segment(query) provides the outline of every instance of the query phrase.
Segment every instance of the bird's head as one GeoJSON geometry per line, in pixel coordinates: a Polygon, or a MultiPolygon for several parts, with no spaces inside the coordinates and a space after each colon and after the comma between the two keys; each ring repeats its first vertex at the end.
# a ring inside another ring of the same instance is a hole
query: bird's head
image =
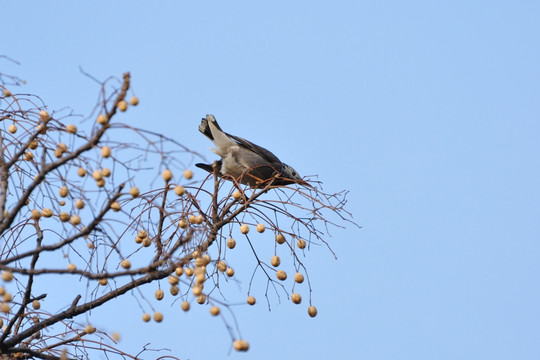
{"type": "Polygon", "coordinates": [[[290,166],[286,164],[283,164],[283,169],[281,173],[281,177],[295,183],[304,184],[306,183],[300,176],[296,170],[290,166]]]}

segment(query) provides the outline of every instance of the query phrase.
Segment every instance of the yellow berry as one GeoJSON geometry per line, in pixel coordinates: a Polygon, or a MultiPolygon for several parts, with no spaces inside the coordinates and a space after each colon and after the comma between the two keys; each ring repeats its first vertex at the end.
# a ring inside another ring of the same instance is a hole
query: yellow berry
{"type": "Polygon", "coordinates": [[[8,292],[5,292],[4,296],[3,294],[3,300],[6,302],[11,302],[13,299],[12,294],[8,292]]]}
{"type": "Polygon", "coordinates": [[[193,172],[191,170],[187,169],[186,169],[183,174],[184,178],[188,179],[188,180],[192,178],[193,176],[193,172]]]}
{"type": "Polygon", "coordinates": [[[13,279],[13,273],[11,271],[7,270],[3,272],[2,271],[2,276],[1,276],[3,281],[8,282],[12,281],[13,279]]]}
{"type": "Polygon", "coordinates": [[[108,284],[108,279],[106,278],[101,278],[98,280],[99,284],[103,286],[108,284]]]}
{"type": "Polygon", "coordinates": [[[248,296],[247,301],[248,304],[250,305],[254,305],[256,303],[256,299],[252,296],[248,296]]]}
{"type": "Polygon", "coordinates": [[[174,191],[178,196],[182,196],[186,192],[184,187],[180,185],[179,185],[175,187],[174,191]]]}
{"type": "Polygon", "coordinates": [[[130,190],[130,195],[135,198],[139,196],[140,192],[138,188],[134,186],[130,190]]]}
{"type": "Polygon", "coordinates": [[[101,172],[104,178],[105,177],[109,177],[111,174],[111,170],[108,168],[103,168],[101,171],[101,172]]]}
{"type": "Polygon", "coordinates": [[[49,121],[50,120],[50,116],[49,113],[45,110],[41,110],[40,113],[40,119],[45,122],[49,121]]]}
{"type": "Polygon", "coordinates": [[[306,241],[302,239],[298,239],[297,243],[297,247],[301,249],[304,249],[306,246],[306,241]]]}
{"type": "Polygon", "coordinates": [[[9,313],[11,309],[10,305],[8,303],[4,302],[5,303],[2,303],[0,307],[0,311],[4,313],[9,313]]]}
{"type": "Polygon", "coordinates": [[[278,234],[277,236],[276,234],[276,242],[279,244],[283,244],[285,242],[285,238],[282,234],[278,234]]]}
{"type": "Polygon", "coordinates": [[[242,193],[239,191],[237,190],[233,192],[233,197],[235,200],[239,200],[242,196],[242,193]]]}
{"type": "Polygon", "coordinates": [[[294,278],[295,282],[300,283],[302,283],[304,280],[304,276],[300,273],[296,273],[294,278]]]}
{"type": "Polygon", "coordinates": [[[33,150],[37,148],[38,147],[38,143],[37,140],[32,140],[29,145],[29,148],[33,150]]]}
{"type": "Polygon", "coordinates": [[[190,215],[188,219],[189,219],[189,223],[194,224],[196,224],[198,220],[196,216],[194,215],[190,215]]]}
{"type": "Polygon", "coordinates": [[[102,125],[106,125],[108,122],[109,121],[107,116],[103,114],[99,114],[97,118],[97,122],[102,125]]]}
{"type": "Polygon", "coordinates": [[[102,157],[107,158],[111,156],[111,150],[109,146],[103,146],[101,150],[102,157]]]}
{"type": "Polygon", "coordinates": [[[125,269],[129,269],[131,268],[131,264],[130,260],[126,259],[125,259],[121,261],[121,267],[125,269]]]}
{"type": "Polygon", "coordinates": [[[171,275],[170,277],[169,275],[168,282],[172,285],[177,285],[179,282],[179,278],[175,276],[171,275]]]}
{"type": "Polygon", "coordinates": [[[178,224],[179,227],[183,229],[187,228],[188,226],[188,221],[184,219],[181,219],[178,224]]]}
{"type": "Polygon", "coordinates": [[[70,220],[71,216],[70,217],[69,213],[65,212],[61,212],[59,215],[59,217],[62,222],[66,222],[70,220]]]}
{"type": "Polygon", "coordinates": [[[160,312],[154,312],[153,317],[155,321],[159,323],[160,322],[163,320],[163,314],[160,312]]]}
{"type": "Polygon", "coordinates": [[[73,215],[71,218],[71,224],[74,225],[79,225],[81,223],[81,219],[79,215],[73,215]]]}
{"type": "Polygon", "coordinates": [[[155,298],[159,301],[163,299],[164,295],[164,294],[163,290],[159,289],[157,290],[156,290],[155,294],[155,298]]]}
{"type": "Polygon", "coordinates": [[[316,316],[318,312],[315,306],[309,306],[308,309],[308,314],[310,317],[314,317],[316,316]]]}
{"type": "Polygon", "coordinates": [[[226,275],[230,277],[234,276],[235,272],[234,269],[233,269],[229,267],[226,271],[226,275]]]}
{"type": "Polygon", "coordinates": [[[198,296],[202,294],[202,291],[204,287],[203,284],[198,283],[194,285],[193,284],[192,291],[193,295],[198,296]]]}
{"type": "Polygon", "coordinates": [[[229,238],[227,242],[227,247],[231,249],[232,249],[236,246],[236,242],[233,238],[229,238]]]}
{"type": "Polygon", "coordinates": [[[247,234],[249,231],[249,226],[247,224],[243,224],[242,226],[241,224],[240,230],[242,234],[247,234]]]}
{"type": "Polygon", "coordinates": [[[96,185],[99,187],[104,187],[105,183],[105,180],[103,179],[98,180],[96,181],[96,185]]]}
{"type": "Polygon", "coordinates": [[[32,302],[32,306],[35,310],[39,310],[41,306],[40,302],[37,300],[33,300],[32,302]]]}
{"type": "Polygon", "coordinates": [[[189,277],[193,276],[194,272],[193,269],[192,269],[188,267],[186,267],[184,271],[185,275],[188,277],[189,277]]]}
{"type": "Polygon", "coordinates": [[[181,305],[182,310],[184,311],[188,311],[190,308],[190,303],[186,301],[183,301],[181,305]]]}
{"type": "Polygon", "coordinates": [[[113,341],[118,342],[120,339],[120,335],[117,333],[115,332],[111,334],[111,336],[113,340],[113,341]]]}
{"type": "Polygon", "coordinates": [[[205,255],[202,257],[204,264],[204,265],[208,265],[211,261],[211,259],[209,255],[205,255]]]}
{"type": "Polygon", "coordinates": [[[300,304],[302,300],[301,295],[297,293],[293,293],[291,296],[291,301],[296,304],[300,304]]]}
{"type": "Polygon", "coordinates": [[[264,224],[259,224],[256,226],[256,230],[260,233],[263,233],[265,231],[265,227],[264,224]]]}
{"type": "Polygon", "coordinates": [[[180,276],[184,273],[184,269],[181,267],[177,267],[175,270],[175,275],[179,277],[180,276]]]}
{"type": "Polygon", "coordinates": [[[111,204],[111,209],[116,212],[120,211],[121,210],[121,206],[119,202],[115,201],[111,204]]]}
{"type": "Polygon", "coordinates": [[[68,124],[66,127],[66,132],[73,134],[75,134],[77,131],[77,127],[73,124],[68,124]]]}
{"type": "Polygon", "coordinates": [[[69,194],[69,190],[68,189],[65,185],[63,186],[59,189],[59,194],[61,197],[65,197],[69,194]]]}
{"type": "Polygon", "coordinates": [[[217,267],[220,272],[222,272],[226,271],[227,267],[227,265],[225,261],[222,260],[217,263],[217,267]]]}
{"type": "Polygon", "coordinates": [[[17,131],[17,126],[15,124],[11,124],[8,128],[8,131],[13,134],[15,134],[17,131]]]}
{"type": "Polygon", "coordinates": [[[282,281],[286,280],[287,276],[286,272],[282,270],[278,270],[276,273],[276,277],[280,280],[282,281]]]}
{"type": "Polygon", "coordinates": [[[145,312],[142,316],[142,320],[145,322],[149,322],[151,319],[151,318],[150,314],[146,313],[145,312]]]}
{"type": "Polygon", "coordinates": [[[162,178],[167,182],[171,180],[173,176],[172,172],[168,169],[167,169],[162,172],[162,178]]]}
{"type": "Polygon", "coordinates": [[[130,100],[130,104],[134,106],[137,106],[139,104],[139,100],[138,97],[134,96],[132,96],[130,100]]]}
{"type": "Polygon", "coordinates": [[[233,347],[238,351],[246,351],[249,349],[249,345],[247,341],[243,340],[235,340],[233,343],[233,347]]]}
{"type": "Polygon", "coordinates": [[[77,268],[75,264],[71,263],[69,265],[68,263],[67,269],[70,271],[75,271],[77,268]]]}
{"type": "Polygon", "coordinates": [[[273,256],[271,259],[271,264],[275,267],[279,266],[281,262],[280,261],[280,257],[278,256],[273,256]]]}
{"type": "Polygon", "coordinates": [[[77,171],[78,176],[83,177],[86,175],[86,170],[84,168],[80,167],[79,168],[77,171]]]}
{"type": "Polygon", "coordinates": [[[9,97],[13,95],[12,94],[10,90],[6,89],[5,90],[4,88],[3,93],[5,97],[9,97]]]}
{"type": "Polygon", "coordinates": [[[78,209],[83,209],[85,206],[85,204],[83,200],[82,199],[78,199],[75,203],[75,207],[78,209]]]}
{"type": "Polygon", "coordinates": [[[31,218],[35,220],[39,220],[41,216],[41,212],[39,210],[35,209],[34,208],[31,212],[31,218]]]}
{"type": "Polygon", "coordinates": [[[118,109],[123,112],[125,112],[127,110],[128,106],[127,102],[123,100],[118,103],[118,109]]]}
{"type": "Polygon", "coordinates": [[[27,161],[32,161],[34,157],[32,153],[33,152],[27,151],[24,156],[24,160],[27,161]]]}
{"type": "Polygon", "coordinates": [[[48,218],[50,218],[53,214],[51,209],[45,208],[43,209],[42,210],[42,216],[48,218]]]}
{"type": "Polygon", "coordinates": [[[149,247],[150,246],[152,242],[150,238],[144,238],[142,241],[142,245],[145,247],[149,247]]]}
{"type": "Polygon", "coordinates": [[[174,285],[173,284],[170,288],[170,291],[171,295],[176,296],[178,295],[179,291],[179,290],[178,286],[174,285]]]}
{"type": "Polygon", "coordinates": [[[210,313],[212,316],[216,316],[219,315],[220,311],[220,308],[216,306],[212,306],[210,309],[210,313]]]}
{"type": "Polygon", "coordinates": [[[86,325],[85,329],[85,333],[90,334],[95,332],[96,330],[96,328],[89,324],[87,325],[86,325]]]}
{"type": "Polygon", "coordinates": [[[146,230],[142,230],[138,232],[137,237],[143,239],[149,236],[148,235],[148,234],[146,230]]]}
{"type": "Polygon", "coordinates": [[[197,303],[202,305],[203,304],[206,302],[206,295],[202,294],[196,297],[198,298],[196,299],[197,303]]]}

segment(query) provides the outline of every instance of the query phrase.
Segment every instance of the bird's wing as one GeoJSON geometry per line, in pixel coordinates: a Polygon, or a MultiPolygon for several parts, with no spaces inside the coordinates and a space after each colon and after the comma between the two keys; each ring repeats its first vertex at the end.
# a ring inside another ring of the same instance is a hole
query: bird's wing
{"type": "Polygon", "coordinates": [[[260,156],[267,161],[271,163],[282,163],[272,152],[245,139],[226,133],[225,134],[229,137],[237,142],[240,146],[250,150],[260,156]]]}

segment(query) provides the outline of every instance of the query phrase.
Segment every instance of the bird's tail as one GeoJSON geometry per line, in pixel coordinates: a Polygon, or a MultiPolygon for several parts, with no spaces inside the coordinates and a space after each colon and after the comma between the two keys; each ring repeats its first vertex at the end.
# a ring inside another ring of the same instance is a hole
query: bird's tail
{"type": "Polygon", "coordinates": [[[208,114],[205,119],[203,117],[199,127],[199,131],[211,140],[214,141],[214,135],[213,137],[209,124],[210,121],[218,130],[222,131],[216,120],[214,116],[210,114],[208,114]]]}

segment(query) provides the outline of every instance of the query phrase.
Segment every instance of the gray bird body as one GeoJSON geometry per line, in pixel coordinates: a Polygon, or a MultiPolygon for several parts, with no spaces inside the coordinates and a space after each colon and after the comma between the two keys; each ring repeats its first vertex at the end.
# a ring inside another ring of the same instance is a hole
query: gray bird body
{"type": "MultiPolygon", "coordinates": [[[[199,127],[199,131],[209,138],[216,146],[212,151],[221,157],[217,164],[220,175],[228,175],[232,177],[237,181],[241,183],[256,187],[265,187],[271,180],[273,185],[285,185],[295,183],[305,183],[293,168],[283,163],[271,152],[266,149],[239,137],[224,132],[219,126],[213,115],[208,115],[203,118],[199,127]]],[[[214,172],[211,164],[196,164],[196,166],[210,172],[214,172]]]]}

